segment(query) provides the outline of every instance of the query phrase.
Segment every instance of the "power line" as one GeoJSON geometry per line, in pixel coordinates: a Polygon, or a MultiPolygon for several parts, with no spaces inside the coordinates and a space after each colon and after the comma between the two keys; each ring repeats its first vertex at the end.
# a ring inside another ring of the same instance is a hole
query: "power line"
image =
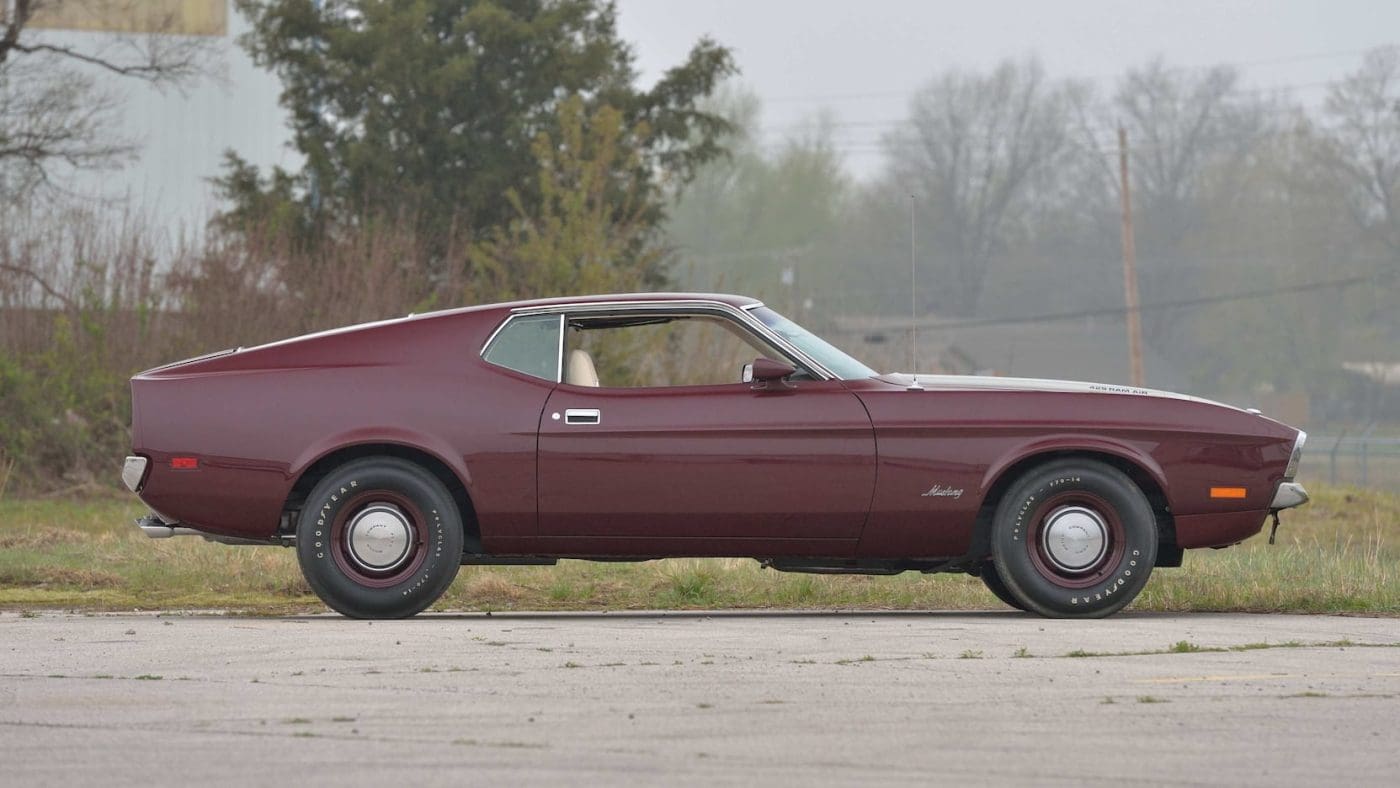
{"type": "MultiPolygon", "coordinates": [[[[839,153],[862,154],[876,154],[889,152],[884,139],[873,139],[848,138],[824,140],[816,148],[839,153]]],[[[1112,141],[1097,138],[1093,129],[1088,129],[1088,140],[1071,134],[1070,145],[1083,151],[1108,156],[1117,156],[1117,149],[1112,141]]],[[[1217,133],[1208,135],[1201,141],[1211,143],[1234,141],[1247,142],[1262,139],[1282,133],[1287,133],[1287,129],[1266,129],[1251,133],[1217,133]]],[[[794,145],[800,146],[800,141],[789,139],[779,140],[755,140],[753,145],[766,153],[781,152],[794,145]]],[[[1134,145],[1134,154],[1178,148],[1178,144],[1167,142],[1161,143],[1141,142],[1134,145]]],[[[912,122],[905,121],[896,126],[890,126],[890,131],[913,129],[912,122]]]]}
{"type": "MultiPolygon", "coordinates": [[[[1259,266],[1263,258],[1253,260],[1242,257],[1226,259],[1209,258],[1170,261],[1171,270],[1177,273],[1209,270],[1216,271],[1228,269],[1231,265],[1250,266],[1231,270],[1251,276],[1264,276],[1268,272],[1259,266]]],[[[856,295],[866,297],[897,299],[907,295],[907,286],[891,285],[843,285],[841,289],[842,295],[856,295]]],[[[1386,286],[1397,275],[1388,273],[1374,275],[1361,275],[1337,281],[1348,282],[1352,279],[1360,279],[1386,286]]],[[[1349,261],[1354,264],[1367,265],[1390,263],[1394,258],[1357,258],[1349,261]]],[[[1329,280],[1303,284],[1304,292],[1338,286],[1329,280]]],[[[1066,318],[1093,317],[1103,310],[1089,310],[1080,312],[1064,313],[1066,318]]],[[[1170,308],[1178,306],[1177,302],[1153,302],[1154,308],[1170,308]]],[[[1253,250],[1257,254],[1266,256],[1275,254],[1275,250],[1253,250]]],[[[959,321],[938,323],[939,327],[952,326],[959,321]]],[[[709,262],[712,258],[700,256],[693,258],[709,262]]],[[[1274,290],[1248,292],[1272,294],[1274,290]]],[[[1284,286],[1287,292],[1300,285],[1284,286]]],[[[1238,294],[1225,294],[1222,298],[1231,298],[1238,294]]],[[[1112,260],[1099,261],[1107,266],[1112,260]]],[[[987,318],[998,321],[1002,318],[987,318]]]]}
{"type": "MultiPolygon", "coordinates": [[[[1168,66],[1164,70],[1173,73],[1200,71],[1208,71],[1218,68],[1246,69],[1261,66],[1362,56],[1370,52],[1396,45],[1390,42],[1363,49],[1326,52],[1322,53],[1304,53],[1250,61],[1219,62],[1210,64],[1199,64],[1175,66],[1168,66]]],[[[763,99],[765,103],[784,103],[835,100],[859,100],[896,97],[909,95],[909,91],[871,91],[852,93],[805,94],[770,97],[763,99]]],[[[1093,75],[1076,79],[1098,82],[1121,79],[1125,72],[1093,75]]]]}
{"type": "MultiPolygon", "coordinates": [[[[787,138],[799,133],[846,129],[857,130],[890,131],[909,128],[915,125],[914,121],[907,117],[893,119],[848,121],[815,119],[774,126],[766,126],[757,130],[758,134],[767,136],[782,135],[787,138]]],[[[1235,88],[1233,92],[1243,94],[1287,93],[1302,90],[1310,90],[1333,87],[1341,83],[1339,79],[1319,82],[1235,88]]],[[[1251,109],[1264,114],[1290,116],[1302,108],[1296,105],[1261,105],[1251,109]]],[[[1111,136],[1116,128],[1106,122],[1094,121],[1101,133],[1111,136]]],[[[780,145],[785,139],[772,141],[780,145]]],[[[914,93],[906,93],[901,95],[910,96],[914,93]]]]}
{"type": "MultiPolygon", "coordinates": [[[[1393,279],[1395,275],[1387,276],[1356,276],[1267,289],[1142,304],[1138,312],[1155,311],[1258,299],[1325,289],[1343,289],[1365,284],[1378,284],[1384,280],[1393,279]]],[[[1121,307],[1113,307],[1070,312],[1025,316],[941,322],[933,324],[932,328],[943,329],[1058,322],[1094,317],[1119,317],[1127,315],[1128,309],[1121,307]]]]}

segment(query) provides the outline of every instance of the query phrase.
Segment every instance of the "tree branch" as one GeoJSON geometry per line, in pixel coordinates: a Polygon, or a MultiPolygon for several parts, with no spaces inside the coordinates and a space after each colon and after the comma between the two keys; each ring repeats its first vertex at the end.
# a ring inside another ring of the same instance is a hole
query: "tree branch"
{"type": "Polygon", "coordinates": [[[105,69],[115,74],[153,81],[169,76],[175,68],[155,62],[136,65],[121,65],[99,57],[80,52],[72,48],[47,44],[24,45],[16,42],[11,47],[16,51],[27,54],[46,52],[69,58],[105,69]]]}
{"type": "Polygon", "coordinates": [[[59,292],[37,273],[26,267],[0,262],[0,270],[26,277],[34,281],[45,293],[59,301],[67,308],[73,308],[74,304],[72,300],[59,292]]]}

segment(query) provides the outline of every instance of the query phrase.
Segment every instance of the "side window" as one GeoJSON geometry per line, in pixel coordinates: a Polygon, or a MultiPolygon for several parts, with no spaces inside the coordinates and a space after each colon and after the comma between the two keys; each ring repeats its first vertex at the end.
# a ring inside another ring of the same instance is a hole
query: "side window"
{"type": "Polygon", "coordinates": [[[566,337],[565,382],[575,385],[626,388],[738,384],[742,382],[743,367],[759,356],[784,360],[783,355],[731,321],[720,317],[695,315],[671,316],[649,315],[571,316],[566,337]]]}
{"type": "Polygon", "coordinates": [[[559,380],[558,372],[562,316],[556,314],[519,317],[513,319],[497,333],[482,356],[487,362],[549,381],[559,380]]]}

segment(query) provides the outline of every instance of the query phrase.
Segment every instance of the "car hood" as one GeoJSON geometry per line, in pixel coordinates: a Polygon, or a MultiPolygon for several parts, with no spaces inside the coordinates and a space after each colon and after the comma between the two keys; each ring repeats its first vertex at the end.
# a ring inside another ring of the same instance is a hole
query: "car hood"
{"type": "Polygon", "coordinates": [[[916,380],[921,388],[928,390],[969,390],[1032,391],[1066,393],[1110,394],[1190,401],[1246,412],[1244,409],[1210,400],[1189,395],[1137,387],[1088,382],[1048,379],[989,376],[891,373],[882,375],[879,379],[908,388],[916,380]]]}

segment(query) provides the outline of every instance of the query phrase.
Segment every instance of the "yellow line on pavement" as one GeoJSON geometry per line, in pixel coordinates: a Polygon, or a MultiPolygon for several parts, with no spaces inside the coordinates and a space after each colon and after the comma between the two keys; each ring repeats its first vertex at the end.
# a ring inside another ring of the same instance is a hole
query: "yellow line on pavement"
{"type": "Polygon", "coordinates": [[[1158,677],[1143,679],[1135,679],[1132,683],[1162,684],[1200,682],[1250,681],[1307,677],[1308,678],[1328,678],[1333,679],[1354,678],[1400,678],[1400,672],[1379,672],[1377,673],[1324,673],[1294,674],[1277,673],[1265,674],[1248,674],[1158,677]]]}
{"type": "Polygon", "coordinates": [[[1293,678],[1299,677],[1293,674],[1273,674],[1218,675],[1171,677],[1160,677],[1135,680],[1135,683],[1164,684],[1168,683],[1191,682],[1240,681],[1293,678]]]}

